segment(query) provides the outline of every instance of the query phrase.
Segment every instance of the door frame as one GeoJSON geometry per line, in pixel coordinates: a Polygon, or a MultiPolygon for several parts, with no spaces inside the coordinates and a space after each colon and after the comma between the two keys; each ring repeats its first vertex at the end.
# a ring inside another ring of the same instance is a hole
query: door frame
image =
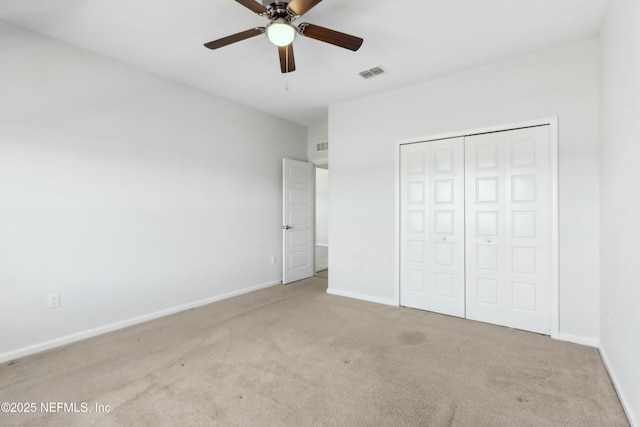
{"type": "Polygon", "coordinates": [[[400,307],[400,217],[401,213],[400,194],[401,185],[400,176],[400,149],[402,145],[456,137],[463,137],[494,132],[506,131],[520,128],[549,125],[551,200],[551,238],[550,293],[551,297],[550,306],[551,317],[550,322],[551,337],[559,340],[559,209],[558,180],[559,172],[558,168],[559,156],[558,117],[552,117],[471,129],[443,133],[405,139],[396,140],[394,144],[395,166],[395,212],[394,265],[394,275],[395,287],[394,304],[400,307]]]}
{"type": "MultiPolygon", "coordinates": [[[[317,257],[317,246],[322,246],[317,243],[317,209],[318,205],[317,186],[317,175],[318,169],[325,169],[328,173],[329,169],[328,160],[324,157],[324,161],[320,162],[316,161],[311,162],[314,166],[314,219],[313,223],[314,243],[314,274],[320,271],[316,271],[318,267],[315,257],[317,257]]],[[[328,258],[327,260],[327,268],[328,270],[328,258]]],[[[328,223],[327,225],[327,234],[328,232],[328,223]]],[[[328,244],[325,246],[328,248],[328,244]]],[[[328,187],[327,190],[328,193],[328,187]]]]}

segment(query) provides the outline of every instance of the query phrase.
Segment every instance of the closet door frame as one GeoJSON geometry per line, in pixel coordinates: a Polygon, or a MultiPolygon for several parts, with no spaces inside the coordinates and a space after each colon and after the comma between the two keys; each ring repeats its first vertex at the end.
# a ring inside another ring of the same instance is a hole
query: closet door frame
{"type": "Polygon", "coordinates": [[[394,145],[395,165],[395,230],[394,249],[395,305],[400,307],[400,226],[401,210],[400,196],[401,192],[400,169],[400,145],[447,138],[464,137],[493,132],[505,131],[527,127],[549,125],[549,131],[550,159],[549,157],[551,194],[551,224],[550,301],[550,312],[551,338],[559,339],[559,208],[558,185],[558,117],[545,118],[486,127],[435,134],[406,139],[396,140],[394,145]]]}

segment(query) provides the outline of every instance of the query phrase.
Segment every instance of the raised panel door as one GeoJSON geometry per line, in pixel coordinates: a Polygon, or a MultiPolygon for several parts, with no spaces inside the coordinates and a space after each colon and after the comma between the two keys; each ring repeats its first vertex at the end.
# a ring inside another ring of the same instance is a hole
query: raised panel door
{"type": "Polygon", "coordinates": [[[550,295],[551,211],[549,126],[534,127],[465,137],[466,259],[466,318],[547,334],[550,333],[550,295]]]}
{"type": "Polygon", "coordinates": [[[464,289],[464,144],[463,137],[405,145],[401,146],[401,218],[400,305],[463,317],[465,316],[464,289]]]}
{"type": "Polygon", "coordinates": [[[283,283],[285,284],[313,276],[314,243],[313,238],[313,218],[314,200],[313,177],[313,165],[309,163],[287,159],[283,159],[283,283]]]}

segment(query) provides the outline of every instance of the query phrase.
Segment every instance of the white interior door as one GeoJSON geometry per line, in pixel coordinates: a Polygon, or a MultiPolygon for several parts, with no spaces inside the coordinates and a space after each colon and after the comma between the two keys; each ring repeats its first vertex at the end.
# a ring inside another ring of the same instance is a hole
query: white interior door
{"type": "Polygon", "coordinates": [[[551,332],[550,310],[551,223],[550,158],[549,125],[470,136],[465,138],[466,260],[466,318],[547,334],[551,332]]]}
{"type": "Polygon", "coordinates": [[[309,163],[287,159],[283,159],[283,283],[285,284],[313,276],[314,245],[313,230],[314,200],[313,165],[309,163]]]}
{"type": "Polygon", "coordinates": [[[401,146],[401,187],[400,280],[401,284],[400,305],[427,310],[461,317],[465,316],[464,249],[464,141],[462,137],[404,145],[401,146]]]}

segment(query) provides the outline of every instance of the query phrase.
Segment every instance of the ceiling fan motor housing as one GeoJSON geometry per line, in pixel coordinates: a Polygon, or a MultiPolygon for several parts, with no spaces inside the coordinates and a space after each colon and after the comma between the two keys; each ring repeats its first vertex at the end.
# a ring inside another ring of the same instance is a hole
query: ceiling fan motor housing
{"type": "Polygon", "coordinates": [[[291,12],[288,11],[287,7],[291,0],[278,1],[266,0],[261,1],[265,7],[269,10],[271,20],[272,19],[283,18],[287,18],[291,17],[291,12]]]}
{"type": "Polygon", "coordinates": [[[278,3],[283,4],[286,6],[292,0],[281,0],[277,1],[269,0],[262,0],[262,4],[267,8],[269,8],[271,5],[276,4],[278,3]]]}

